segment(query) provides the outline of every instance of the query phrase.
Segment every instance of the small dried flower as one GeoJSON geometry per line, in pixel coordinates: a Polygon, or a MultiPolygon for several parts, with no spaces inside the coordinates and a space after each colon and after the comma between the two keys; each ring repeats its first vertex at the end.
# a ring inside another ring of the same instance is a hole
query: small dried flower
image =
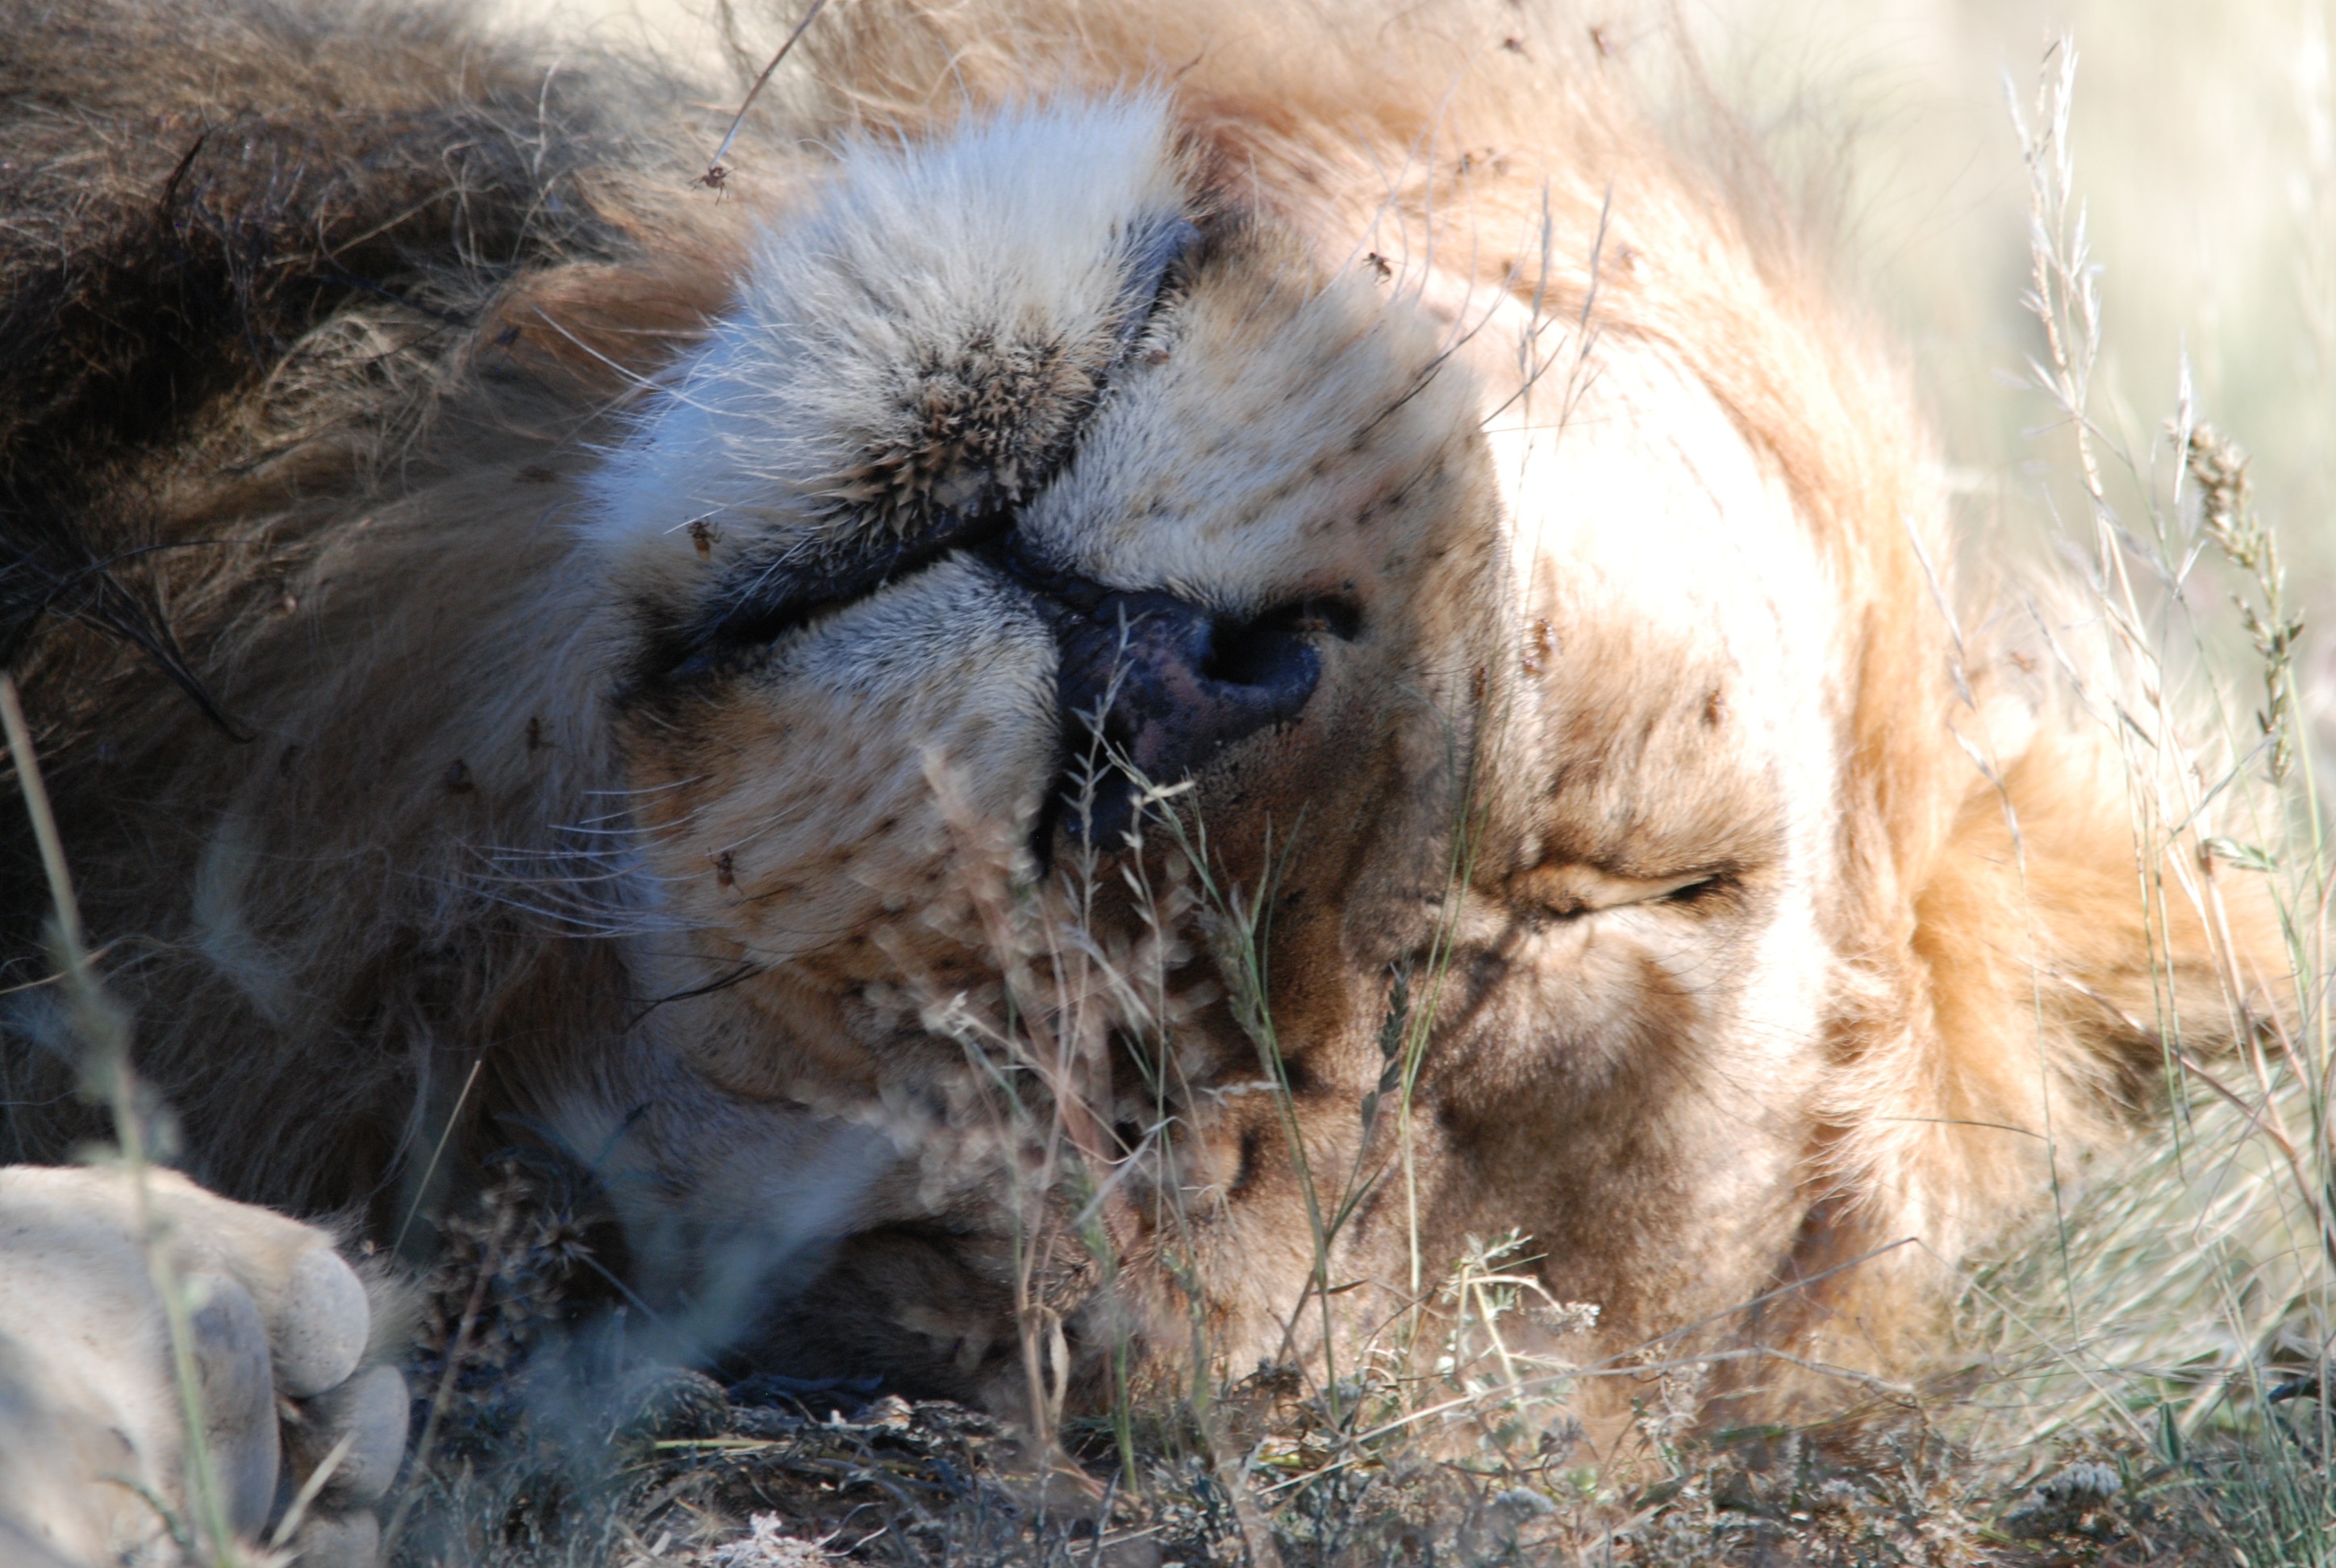
{"type": "Polygon", "coordinates": [[[2260,606],[2237,594],[2234,599],[2263,665],[2266,703],[2256,717],[2268,746],[2267,769],[2273,783],[2282,782],[2292,763],[2293,657],[2303,629],[2302,616],[2286,609],[2283,575],[2275,539],[2252,511],[2247,454],[2233,442],[2202,423],[2191,429],[2185,455],[2186,471],[2198,491],[2201,528],[2228,562],[2252,578],[2260,606]]]}

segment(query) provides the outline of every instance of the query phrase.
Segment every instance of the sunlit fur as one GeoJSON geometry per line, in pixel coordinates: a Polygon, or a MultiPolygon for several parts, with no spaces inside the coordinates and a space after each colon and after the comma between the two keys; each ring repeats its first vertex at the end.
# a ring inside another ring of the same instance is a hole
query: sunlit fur
{"type": "MultiPolygon", "coordinates": [[[[533,102],[528,63],[437,25],[253,13],[189,44],[126,11],[80,37],[23,16],[15,74],[81,96],[85,155],[138,222],[202,114],[267,109],[331,159],[359,117],[453,102],[480,146],[560,148],[561,168],[472,199],[534,239],[495,254],[423,233],[370,290],[318,288],[261,344],[222,333],[206,390],[70,493],[100,546],[202,541],[122,564],[248,743],[221,733],[140,656],[54,616],[20,661],[107,971],[139,1015],[141,1064],[183,1115],[190,1171],[230,1193],[305,1208],[357,1205],[393,1232],[514,1143],[559,1149],[623,1215],[636,1283],[710,1344],[790,1370],[863,1372],[1017,1408],[1050,1378],[1096,1400],[1118,1335],[1155,1369],[1198,1351],[1237,1373],[1319,1342],[1307,1186],[1362,1193],[1319,1268],[1349,1341],[1432,1288],[1468,1238],[1520,1232],[1554,1298],[1597,1304],[1611,1348],[1677,1329],[1865,1368],[1911,1366],[1952,1266],[2041,1197],[2049,1166],[2146,1107],[2173,1004],[2198,1050],[2235,1037],[2270,950],[2250,916],[2170,904],[2146,925],[2118,768],[2029,647],[1952,631],[2008,622],[1944,578],[1957,555],[1901,376],[1788,230],[1785,200],[1728,131],[1640,110],[1663,39],[1500,5],[979,4],[835,6],[786,64],[717,194],[656,83],[571,67],[533,102]],[[979,513],[1053,569],[1246,617],[1321,598],[1352,609],[1299,717],[1226,746],[1167,808],[1206,843],[1212,904],[1157,821],[1140,856],[1106,856],[1084,911],[1053,637],[1025,586],[980,552],[943,554],[724,642],[778,584],[805,601],[953,517],[979,513]],[[1056,1164],[1085,1164],[1103,1244],[1031,1221],[1076,1196],[1016,1194],[1034,1167],[951,1017],[1058,1044],[1056,1164]],[[1063,977],[1064,933],[1164,965],[1152,1012],[1063,977]],[[1359,1115],[1413,1020],[1431,1024],[1410,1115],[1359,1115]],[[1263,928],[1264,1008],[1243,998],[1242,922],[1263,928]],[[178,141],[126,150],[151,113],[180,114],[178,141]],[[1017,1297],[1016,1235],[1052,1248],[1017,1297]],[[263,67],[290,52],[307,87],[275,87],[263,67]]],[[[83,1124],[59,1107],[58,1021],[28,992],[13,1013],[10,1156],[54,1159],[83,1124]]],[[[21,875],[10,910],[27,942],[42,900],[21,875]]]]}

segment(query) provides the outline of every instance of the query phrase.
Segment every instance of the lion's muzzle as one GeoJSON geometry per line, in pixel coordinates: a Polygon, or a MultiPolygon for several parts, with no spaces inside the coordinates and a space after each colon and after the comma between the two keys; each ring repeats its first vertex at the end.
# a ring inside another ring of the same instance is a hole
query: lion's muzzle
{"type": "Polygon", "coordinates": [[[1190,776],[1228,745],[1296,719],[1319,685],[1322,663],[1314,638],[1323,632],[1351,638],[1358,618],[1350,605],[1314,599],[1293,602],[1244,621],[1160,591],[1079,593],[1082,585],[1041,598],[1055,628],[1060,654],[1057,682],[1066,745],[1071,755],[1058,808],[1074,836],[1111,846],[1127,836],[1144,785],[1178,782],[1190,776]]]}

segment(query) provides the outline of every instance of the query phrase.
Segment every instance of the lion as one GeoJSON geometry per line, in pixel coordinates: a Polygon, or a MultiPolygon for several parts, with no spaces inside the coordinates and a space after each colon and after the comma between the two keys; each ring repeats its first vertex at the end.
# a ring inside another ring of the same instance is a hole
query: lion
{"type": "MultiPolygon", "coordinates": [[[[1981,594],[1961,586],[1935,461],[1902,373],[1737,140],[1666,119],[1611,28],[1497,4],[1084,8],[1066,0],[871,1],[819,15],[712,168],[701,99],[638,62],[550,57],[441,15],[220,0],[182,12],[100,1],[7,11],[4,652],[20,687],[90,945],[183,1144],[163,1186],[172,1245],[255,1303],[201,1352],[244,1369],[238,1530],[280,1514],[319,1429],[375,1457],[324,1501],[354,1558],[404,1417],[364,1364],[365,1292],[318,1263],[336,1234],[414,1258],[504,1151],[562,1162],[616,1216],[609,1261],[679,1361],[802,1375],[861,1374],[1036,1421],[1196,1375],[1351,1355],[1498,1237],[1599,1355],[1650,1343],[1716,1360],[1715,1399],[1792,1400],[1779,1369],[1914,1365],[1956,1265],[2043,1192],[2050,1150],[2112,1139],[2149,1107],[2174,1014],[2198,1051],[2245,1035],[2274,949],[2210,860],[2199,906],[2142,910],[2120,763],[1981,594]],[[278,1443],[268,1379],[311,1429],[278,1443]]],[[[179,1432],[160,1369],[121,1176],[43,1172],[109,1128],[80,1098],[34,828],[11,816],[4,1244],[47,1283],[0,1296],[0,1333],[103,1297],[113,1329],[0,1390],[88,1426],[103,1381],[151,1413],[118,1429],[166,1500],[179,1432]]],[[[9,1518],[61,1560],[92,1561],[140,1532],[94,1478],[9,1518]]]]}

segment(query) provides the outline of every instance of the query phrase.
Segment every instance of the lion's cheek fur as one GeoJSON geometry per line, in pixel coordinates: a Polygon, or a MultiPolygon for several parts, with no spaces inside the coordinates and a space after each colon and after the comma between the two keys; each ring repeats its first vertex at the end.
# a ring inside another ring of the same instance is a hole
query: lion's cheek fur
{"type": "MultiPolygon", "coordinates": [[[[768,1047],[725,1037],[697,1065],[739,1092],[763,1096],[801,1091],[804,1061],[791,1046],[831,1032],[805,1018],[805,998],[823,995],[832,1009],[883,981],[911,1008],[996,971],[995,930],[984,926],[1014,880],[1030,875],[1029,837],[1061,765],[1051,638],[1020,595],[979,567],[947,562],[774,646],[759,665],[662,699],[638,699],[625,719],[627,768],[658,896],[706,960],[736,969],[736,997],[769,1018],[768,1047]]],[[[829,1066],[872,1085],[876,1064],[830,1057],[829,1066]]]]}
{"type": "Polygon", "coordinates": [[[1493,467],[1504,488],[1519,609],[1497,621],[1515,640],[1494,666],[1467,900],[1452,920],[1454,956],[1441,987],[1445,1017],[1420,1093],[1431,1134],[1419,1215],[1377,1212],[1366,1225],[1416,1227],[1432,1239],[1521,1231],[1534,1237],[1552,1291],[1601,1307],[1608,1335],[1624,1338],[1702,1317],[1768,1289],[1804,1213],[1837,963],[1823,917],[1841,858],[1825,811],[1844,771],[1839,590],[1806,524],[1772,472],[1706,391],[1654,346],[1615,338],[1598,346],[1564,421],[1520,410],[1493,422],[1493,467]]]}

